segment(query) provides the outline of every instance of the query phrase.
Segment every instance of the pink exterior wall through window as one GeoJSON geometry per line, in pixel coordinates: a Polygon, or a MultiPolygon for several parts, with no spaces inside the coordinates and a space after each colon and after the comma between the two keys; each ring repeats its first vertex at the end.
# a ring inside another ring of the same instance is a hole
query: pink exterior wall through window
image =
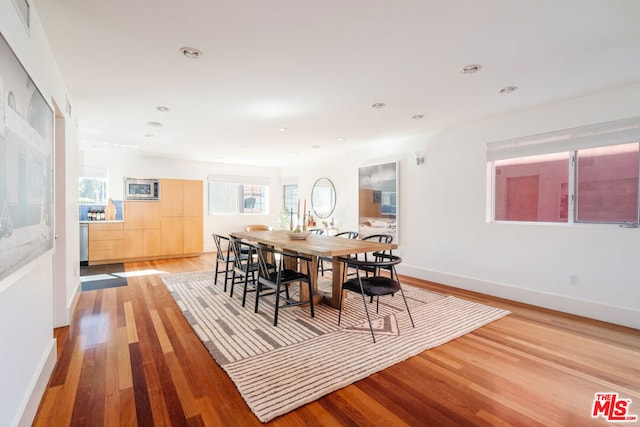
{"type": "Polygon", "coordinates": [[[504,221],[566,222],[568,221],[568,195],[569,153],[548,155],[534,156],[525,158],[497,161],[495,168],[495,220],[504,221]]]}
{"type": "MultiPolygon", "coordinates": [[[[569,165],[570,153],[560,153],[499,161],[495,162],[495,220],[505,221],[568,222],[569,204],[569,165]]],[[[580,150],[577,151],[576,183],[576,222],[620,223],[625,221],[638,222],[639,151],[640,143],[629,144],[580,150]]]]}

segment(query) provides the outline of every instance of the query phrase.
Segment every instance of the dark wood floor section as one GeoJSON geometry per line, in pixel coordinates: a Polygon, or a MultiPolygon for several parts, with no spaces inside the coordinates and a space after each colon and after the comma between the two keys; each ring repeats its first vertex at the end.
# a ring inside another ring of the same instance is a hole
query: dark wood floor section
{"type": "MultiPolygon", "coordinates": [[[[586,319],[406,278],[405,283],[507,309],[514,313],[440,347],[429,350],[276,419],[268,424],[275,426],[451,425],[548,426],[609,425],[603,418],[592,419],[591,412],[595,392],[615,392],[632,401],[629,412],[640,416],[640,331],[586,319]]],[[[213,360],[183,317],[157,274],[129,278],[129,286],[82,292],[71,326],[54,331],[58,342],[58,361],[36,417],[34,426],[161,426],[240,426],[261,425],[246,405],[231,380],[213,360]]],[[[195,258],[126,264],[126,270],[156,269],[172,273],[213,269],[214,257],[208,254],[195,258]]]]}

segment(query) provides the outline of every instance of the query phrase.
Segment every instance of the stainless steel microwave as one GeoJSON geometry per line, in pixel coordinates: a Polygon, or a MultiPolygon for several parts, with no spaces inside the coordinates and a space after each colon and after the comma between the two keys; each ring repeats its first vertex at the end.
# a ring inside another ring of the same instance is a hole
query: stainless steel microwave
{"type": "Polygon", "coordinates": [[[124,178],[124,194],[125,200],[160,200],[160,179],[140,178],[124,178]]]}

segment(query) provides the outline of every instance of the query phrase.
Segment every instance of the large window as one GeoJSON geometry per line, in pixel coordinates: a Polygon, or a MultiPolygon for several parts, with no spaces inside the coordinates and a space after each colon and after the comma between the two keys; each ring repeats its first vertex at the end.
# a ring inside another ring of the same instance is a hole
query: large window
{"type": "Polygon", "coordinates": [[[299,199],[298,194],[298,184],[285,184],[283,187],[284,206],[287,212],[291,213],[297,211],[297,204],[299,199]]]}
{"type": "Polygon", "coordinates": [[[492,219],[498,221],[609,223],[637,223],[639,219],[640,119],[635,118],[535,136],[488,144],[487,154],[492,174],[492,219]]]}
{"type": "Polygon", "coordinates": [[[268,214],[269,198],[268,179],[260,177],[252,177],[221,175],[210,175],[208,179],[208,215],[258,214],[268,214]]]}
{"type": "Polygon", "coordinates": [[[79,172],[79,204],[98,205],[107,205],[107,169],[105,168],[86,166],[81,166],[79,172]]]}

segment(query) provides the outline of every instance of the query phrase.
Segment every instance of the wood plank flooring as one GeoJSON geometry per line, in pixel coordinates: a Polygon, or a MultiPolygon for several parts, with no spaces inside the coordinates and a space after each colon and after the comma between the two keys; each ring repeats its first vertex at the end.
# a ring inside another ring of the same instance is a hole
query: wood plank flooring
{"type": "MultiPolygon", "coordinates": [[[[621,398],[631,399],[630,414],[640,415],[640,331],[533,307],[405,277],[407,283],[510,310],[513,314],[439,347],[429,350],[276,419],[268,424],[275,426],[359,426],[368,425],[417,426],[481,426],[568,426],[609,425],[604,419],[590,417],[595,392],[618,392],[621,398]]],[[[229,378],[213,360],[183,317],[157,274],[128,278],[129,286],[82,293],[71,326],[53,331],[58,340],[58,361],[34,422],[34,426],[248,426],[261,424],[250,411],[229,378]]],[[[172,273],[214,269],[214,255],[206,254],[201,257],[125,264],[127,270],[157,269],[172,273]]]]}

